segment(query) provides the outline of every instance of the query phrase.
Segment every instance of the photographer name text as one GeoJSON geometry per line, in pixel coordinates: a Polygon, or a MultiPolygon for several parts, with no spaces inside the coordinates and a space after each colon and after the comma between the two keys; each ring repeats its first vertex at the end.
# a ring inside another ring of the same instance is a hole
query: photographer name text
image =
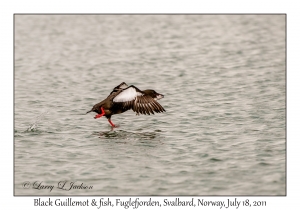
{"type": "Polygon", "coordinates": [[[26,181],[22,183],[23,190],[24,189],[28,189],[43,190],[41,191],[46,190],[52,192],[53,189],[64,190],[64,191],[77,190],[92,190],[93,188],[93,186],[91,185],[87,185],[81,182],[82,183],[70,181],[60,181],[55,185],[46,184],[42,181],[36,181],[32,182],[26,181]]]}

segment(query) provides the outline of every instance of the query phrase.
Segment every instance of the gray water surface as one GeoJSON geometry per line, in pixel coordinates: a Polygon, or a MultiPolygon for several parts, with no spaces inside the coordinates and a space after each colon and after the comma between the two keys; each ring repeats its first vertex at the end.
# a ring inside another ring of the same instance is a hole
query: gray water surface
{"type": "Polygon", "coordinates": [[[15,15],[15,58],[14,167],[15,195],[285,195],[286,191],[285,101],[285,15],[15,15]],[[95,104],[107,97],[111,90],[123,81],[142,89],[153,89],[166,96],[159,102],[167,112],[148,116],[137,116],[132,110],[112,117],[112,121],[120,127],[112,130],[106,118],[94,119],[94,113],[85,114],[95,104]],[[92,186],[92,189],[75,189],[67,190],[57,189],[65,183],[64,189],[73,182],[77,185],[92,186]],[[51,191],[46,186],[55,186],[51,191]]]}

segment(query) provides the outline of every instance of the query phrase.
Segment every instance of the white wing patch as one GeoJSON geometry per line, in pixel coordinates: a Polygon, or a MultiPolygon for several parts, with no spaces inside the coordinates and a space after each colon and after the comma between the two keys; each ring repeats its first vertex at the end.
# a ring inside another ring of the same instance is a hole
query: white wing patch
{"type": "Polygon", "coordinates": [[[137,96],[140,96],[144,94],[141,93],[136,91],[136,89],[132,87],[128,88],[124,90],[113,99],[113,102],[125,102],[134,100],[137,96]]]}

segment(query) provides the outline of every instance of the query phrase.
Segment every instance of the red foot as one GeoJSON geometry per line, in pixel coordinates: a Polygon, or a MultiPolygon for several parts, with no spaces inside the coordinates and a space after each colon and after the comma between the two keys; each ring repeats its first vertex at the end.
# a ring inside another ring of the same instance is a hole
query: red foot
{"type": "Polygon", "coordinates": [[[112,122],[109,118],[108,120],[112,127],[116,127],[116,125],[112,123],[112,122]]]}
{"type": "Polygon", "coordinates": [[[105,115],[104,109],[101,107],[101,109],[102,113],[95,116],[94,119],[100,118],[101,117],[105,115]]]}

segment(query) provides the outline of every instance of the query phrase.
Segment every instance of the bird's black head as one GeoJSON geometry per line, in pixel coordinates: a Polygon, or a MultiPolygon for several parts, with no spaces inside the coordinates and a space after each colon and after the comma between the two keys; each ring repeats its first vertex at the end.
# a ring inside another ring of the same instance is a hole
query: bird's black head
{"type": "Polygon", "coordinates": [[[142,92],[144,92],[148,95],[149,95],[156,100],[158,100],[165,97],[163,96],[165,95],[160,94],[153,90],[145,90],[142,92]]]}

